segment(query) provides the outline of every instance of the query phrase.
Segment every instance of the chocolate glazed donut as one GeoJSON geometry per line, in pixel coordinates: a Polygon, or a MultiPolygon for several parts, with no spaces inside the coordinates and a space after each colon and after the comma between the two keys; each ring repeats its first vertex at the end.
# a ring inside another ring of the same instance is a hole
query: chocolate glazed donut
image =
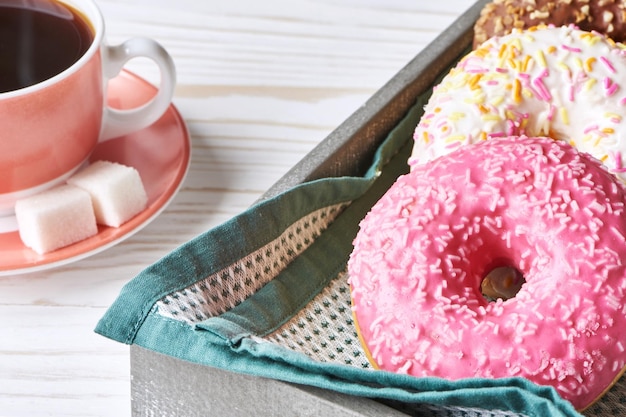
{"type": "Polygon", "coordinates": [[[524,29],[542,24],[551,24],[557,26],[573,24],[585,31],[595,31],[604,34],[617,42],[622,42],[626,40],[626,1],[621,0],[495,0],[483,7],[481,14],[474,27],[474,48],[493,36],[500,36],[510,33],[513,28],[524,29]]]}

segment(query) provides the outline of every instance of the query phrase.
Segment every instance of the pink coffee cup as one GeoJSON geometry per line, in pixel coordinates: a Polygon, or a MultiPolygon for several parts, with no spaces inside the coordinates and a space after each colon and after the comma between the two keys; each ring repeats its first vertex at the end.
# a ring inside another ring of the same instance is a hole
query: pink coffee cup
{"type": "Polygon", "coordinates": [[[175,85],[176,77],[174,63],[163,47],[153,40],[141,38],[131,39],[118,46],[108,46],[104,38],[105,26],[101,13],[93,0],[57,0],[71,6],[82,15],[93,30],[93,41],[83,56],[72,65],[53,77],[30,86],[11,91],[0,93],[0,230],[3,217],[12,217],[16,201],[62,183],[80,168],[87,160],[99,142],[115,138],[149,126],[160,118],[170,105],[175,85]],[[127,61],[136,57],[149,58],[159,66],[161,80],[158,92],[151,101],[135,109],[121,111],[106,106],[107,82],[118,74],[127,61]]]}

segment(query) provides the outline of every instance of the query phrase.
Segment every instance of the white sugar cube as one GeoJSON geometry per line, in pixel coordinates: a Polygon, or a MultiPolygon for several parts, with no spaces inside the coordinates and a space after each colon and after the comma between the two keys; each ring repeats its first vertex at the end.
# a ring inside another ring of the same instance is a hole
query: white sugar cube
{"type": "Polygon", "coordinates": [[[145,209],[148,198],[137,170],[131,167],[116,163],[105,161],[96,161],[70,178],[68,183],[81,188],[89,193],[91,197],[97,223],[114,227],[118,227],[145,209]]]}
{"type": "Polygon", "coordinates": [[[15,206],[15,210],[20,238],[26,246],[31,248],[40,254],[44,254],[95,235],[98,231],[90,197],[88,193],[76,187],[63,185],[17,201],[15,206]]]}

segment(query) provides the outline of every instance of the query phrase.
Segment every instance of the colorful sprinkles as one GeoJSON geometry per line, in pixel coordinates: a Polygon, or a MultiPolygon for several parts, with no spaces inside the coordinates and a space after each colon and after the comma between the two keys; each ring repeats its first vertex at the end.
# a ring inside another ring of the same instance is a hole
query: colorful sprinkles
{"type": "Polygon", "coordinates": [[[626,91],[618,74],[626,74],[626,52],[608,39],[597,33],[581,31],[572,26],[552,27],[543,26],[524,32],[519,30],[501,38],[493,38],[465,57],[444,79],[425,108],[425,114],[416,129],[413,154],[409,162],[412,167],[447,153],[463,144],[477,142],[485,138],[515,135],[544,136],[566,141],[604,162],[622,181],[626,181],[625,161],[618,160],[616,155],[626,155],[626,141],[620,138],[626,134],[623,120],[626,113],[626,91]],[[440,111],[433,113],[435,107],[440,111]]]}
{"type": "MultiPolygon", "coordinates": [[[[431,162],[415,166],[412,172],[399,178],[362,221],[348,265],[355,317],[367,350],[376,364],[383,369],[418,376],[439,376],[449,378],[522,376],[542,385],[552,385],[579,410],[585,408],[605,390],[626,365],[626,352],[622,322],[614,317],[626,314],[626,257],[625,186],[592,158],[563,142],[544,138],[515,137],[489,140],[462,147],[431,162]],[[480,293],[481,278],[495,266],[515,266],[527,280],[513,298],[488,302],[480,293]]],[[[612,156],[621,162],[620,153],[612,156]]]]}

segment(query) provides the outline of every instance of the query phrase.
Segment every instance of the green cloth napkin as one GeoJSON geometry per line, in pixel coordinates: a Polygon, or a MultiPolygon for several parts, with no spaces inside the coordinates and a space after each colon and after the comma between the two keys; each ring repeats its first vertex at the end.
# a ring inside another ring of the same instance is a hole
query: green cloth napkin
{"type": "Polygon", "coordinates": [[[407,171],[406,161],[411,150],[413,129],[422,113],[426,97],[421,98],[413,109],[380,146],[369,170],[363,177],[326,178],[299,185],[272,199],[260,202],[245,212],[185,244],[143,271],[123,288],[118,298],[97,325],[96,332],[119,342],[137,345],[191,362],[232,371],[318,387],[354,395],[413,404],[428,404],[443,415],[477,415],[578,416],[577,412],[550,387],[542,387],[520,378],[447,380],[439,378],[419,378],[376,370],[370,366],[359,343],[352,320],[346,265],[360,220],[400,174],[407,171]]]}

